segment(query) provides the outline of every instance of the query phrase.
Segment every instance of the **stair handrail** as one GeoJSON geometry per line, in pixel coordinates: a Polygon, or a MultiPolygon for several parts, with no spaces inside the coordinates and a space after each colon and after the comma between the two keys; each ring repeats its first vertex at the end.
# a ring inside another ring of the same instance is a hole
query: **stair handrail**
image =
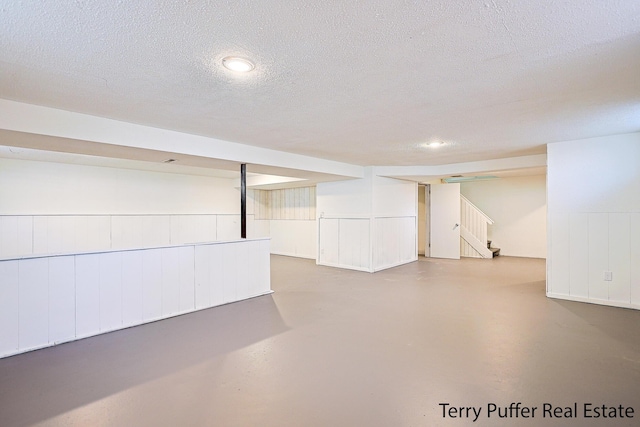
{"type": "Polygon", "coordinates": [[[470,205],[480,214],[485,218],[488,224],[494,224],[494,222],[491,218],[475,205],[471,202],[466,197],[461,194],[460,195],[461,199],[463,199],[466,203],[470,205]]]}

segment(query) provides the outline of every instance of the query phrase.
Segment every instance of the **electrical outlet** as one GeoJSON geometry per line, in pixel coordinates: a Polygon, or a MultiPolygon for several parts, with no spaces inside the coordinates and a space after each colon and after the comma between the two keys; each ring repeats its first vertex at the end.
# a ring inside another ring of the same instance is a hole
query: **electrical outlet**
{"type": "Polygon", "coordinates": [[[605,271],[604,274],[604,281],[612,281],[612,272],[610,271],[605,271]]]}

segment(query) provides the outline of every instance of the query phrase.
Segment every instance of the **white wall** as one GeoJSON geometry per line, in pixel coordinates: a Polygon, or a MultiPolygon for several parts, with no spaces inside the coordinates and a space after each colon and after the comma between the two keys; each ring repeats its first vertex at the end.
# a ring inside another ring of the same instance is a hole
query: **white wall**
{"type": "Polygon", "coordinates": [[[271,247],[271,253],[275,254],[313,259],[316,259],[317,245],[316,198],[316,187],[301,187],[297,188],[270,190],[254,190],[255,212],[255,230],[256,236],[270,236],[272,240],[271,247]]]}
{"type": "Polygon", "coordinates": [[[492,246],[500,248],[500,255],[523,257],[546,258],[546,176],[542,175],[505,178],[496,180],[461,183],[461,193],[486,214],[496,222],[488,227],[488,239],[492,241],[492,246]]]}
{"type": "Polygon", "coordinates": [[[365,168],[365,177],[361,179],[323,183],[318,184],[316,188],[317,202],[316,209],[318,217],[368,217],[372,214],[373,204],[372,200],[373,196],[372,188],[373,184],[372,168],[365,168]]]}
{"type": "Polygon", "coordinates": [[[11,260],[0,260],[0,357],[57,344],[206,308],[270,293],[269,240],[244,240],[235,242],[218,243],[138,250],[11,260]]]}
{"type": "Polygon", "coordinates": [[[312,259],[316,259],[317,239],[317,226],[316,220],[271,220],[269,225],[270,229],[271,245],[271,253],[281,255],[312,259]]]}
{"type": "Polygon", "coordinates": [[[418,242],[417,220],[418,208],[418,186],[416,182],[383,177],[373,175],[373,227],[374,231],[373,246],[373,261],[374,271],[380,270],[417,260],[418,242]]]}
{"type": "Polygon", "coordinates": [[[635,133],[550,144],[548,148],[548,227],[547,294],[553,297],[640,309],[640,133],[635,133]],[[612,271],[612,281],[604,281],[604,271],[612,271]]]}
{"type": "Polygon", "coordinates": [[[417,260],[417,183],[372,175],[373,168],[367,167],[364,179],[318,184],[317,188],[318,236],[318,264],[372,272],[417,260]]]}
{"type": "Polygon", "coordinates": [[[71,214],[190,214],[195,213],[240,214],[240,191],[233,186],[233,180],[210,177],[68,164],[8,159],[0,159],[0,215],[71,214]]]}
{"type": "MultiPolygon", "coordinates": [[[[14,257],[38,254],[42,255],[163,246],[197,242],[233,240],[240,238],[240,194],[230,179],[80,165],[7,159],[0,159],[0,258],[14,257]]],[[[247,227],[248,237],[264,236],[263,230],[255,226],[253,215],[254,203],[247,203],[248,218],[247,227]]],[[[254,196],[250,189],[248,197],[254,196]]]]}

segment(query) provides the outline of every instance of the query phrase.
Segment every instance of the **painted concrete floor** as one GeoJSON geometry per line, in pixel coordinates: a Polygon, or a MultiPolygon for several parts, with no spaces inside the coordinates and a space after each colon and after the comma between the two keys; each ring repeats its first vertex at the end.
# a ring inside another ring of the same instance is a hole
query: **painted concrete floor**
{"type": "Polygon", "coordinates": [[[0,426],[500,426],[544,426],[548,425],[611,426],[640,425],[640,312],[545,298],[545,260],[500,257],[493,260],[466,259],[458,261],[428,259],[374,274],[315,266],[313,261],[274,256],[272,260],[272,295],[212,309],[0,360],[0,426]],[[584,403],[622,408],[634,408],[634,418],[584,419],[584,403]],[[538,408],[531,419],[519,417],[499,418],[497,410],[488,418],[488,406],[508,407],[512,402],[538,408]],[[473,409],[454,412],[464,418],[443,417],[443,403],[480,410],[476,422],[473,409]],[[550,418],[553,408],[545,415],[545,403],[561,408],[559,413],[576,418],[550,418]]]}

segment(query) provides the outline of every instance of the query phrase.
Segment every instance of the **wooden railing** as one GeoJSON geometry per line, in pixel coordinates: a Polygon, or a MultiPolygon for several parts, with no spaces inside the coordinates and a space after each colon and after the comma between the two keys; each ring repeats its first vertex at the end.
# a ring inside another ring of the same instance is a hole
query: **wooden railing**
{"type": "Polygon", "coordinates": [[[488,258],[492,258],[492,253],[487,247],[487,243],[488,225],[492,224],[495,222],[466,198],[460,195],[461,207],[461,256],[467,257],[488,258]]]}

